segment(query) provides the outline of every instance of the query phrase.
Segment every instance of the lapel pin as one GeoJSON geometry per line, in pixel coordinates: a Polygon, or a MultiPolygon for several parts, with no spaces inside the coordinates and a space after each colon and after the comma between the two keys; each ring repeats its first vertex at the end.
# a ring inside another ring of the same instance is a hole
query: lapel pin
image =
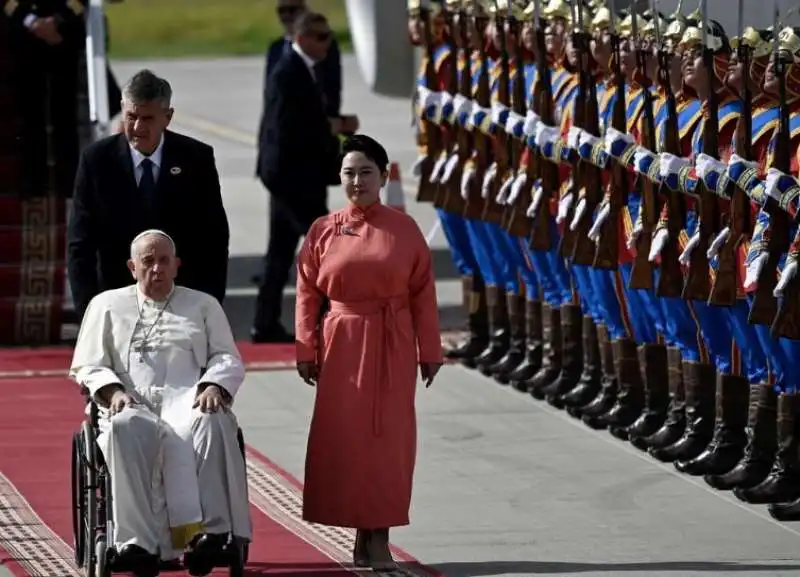
{"type": "Polygon", "coordinates": [[[181,168],[176,166],[175,166],[170,169],[170,173],[173,175],[177,175],[181,173],[181,168]]]}

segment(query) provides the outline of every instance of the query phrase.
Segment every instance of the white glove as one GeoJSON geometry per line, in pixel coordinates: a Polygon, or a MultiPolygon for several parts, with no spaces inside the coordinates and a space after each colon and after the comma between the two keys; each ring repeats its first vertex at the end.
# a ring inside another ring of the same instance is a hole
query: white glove
{"type": "Polygon", "coordinates": [[[535,140],[536,144],[539,148],[543,148],[547,144],[555,141],[558,137],[560,133],[557,128],[548,126],[540,122],[536,129],[535,140]]]}
{"type": "Polygon", "coordinates": [[[542,187],[540,185],[535,188],[534,192],[533,199],[526,212],[526,216],[532,218],[536,216],[539,211],[539,207],[541,204],[544,192],[542,187]]]}
{"type": "Polygon", "coordinates": [[[441,92],[440,95],[438,104],[440,108],[444,109],[443,108],[454,101],[454,96],[448,92],[441,92]]]}
{"type": "Polygon", "coordinates": [[[482,185],[481,195],[485,200],[489,197],[491,190],[491,186],[496,176],[497,171],[497,167],[496,163],[492,163],[485,173],[482,185]]]}
{"type": "Polygon", "coordinates": [[[435,98],[435,92],[431,90],[427,87],[422,85],[417,85],[417,91],[418,101],[421,107],[425,108],[426,106],[430,104],[431,99],[435,98]]]}
{"type": "Polygon", "coordinates": [[[560,224],[567,218],[570,208],[572,207],[574,196],[572,192],[568,192],[562,196],[559,202],[556,220],[557,223],[560,224]]]}
{"type": "Polygon", "coordinates": [[[468,119],[467,124],[469,128],[477,128],[476,121],[476,116],[481,112],[489,112],[480,106],[476,103],[472,102],[471,108],[468,119]]]}
{"type": "Polygon", "coordinates": [[[641,222],[637,220],[632,229],[631,234],[626,243],[626,245],[629,250],[634,248],[642,232],[643,226],[641,222]]]}
{"type": "Polygon", "coordinates": [[[707,252],[707,258],[710,260],[714,258],[718,255],[720,250],[724,245],[727,241],[730,236],[730,227],[725,227],[714,239],[711,244],[707,252]]]}
{"type": "Polygon", "coordinates": [[[586,210],[586,198],[580,198],[576,206],[570,226],[570,230],[574,232],[578,226],[586,210]]]}
{"type": "Polygon", "coordinates": [[[454,113],[456,117],[466,112],[469,112],[472,106],[472,101],[460,94],[456,94],[453,98],[453,103],[454,113]]]}
{"type": "Polygon", "coordinates": [[[587,236],[591,240],[596,243],[600,240],[600,236],[603,225],[607,221],[610,214],[610,203],[605,203],[598,214],[594,223],[587,236]]]}
{"type": "Polygon", "coordinates": [[[535,136],[537,127],[540,122],[540,118],[533,110],[529,110],[526,116],[525,121],[523,129],[524,134],[528,136],[535,136]]]}
{"type": "Polygon", "coordinates": [[[700,233],[699,228],[693,235],[685,246],[684,250],[679,257],[679,262],[683,265],[688,265],[690,262],[691,256],[700,241],[700,233]]]}
{"type": "Polygon", "coordinates": [[[427,156],[419,156],[413,164],[411,169],[412,175],[418,178],[422,176],[422,169],[423,165],[426,160],[427,156]]]}
{"type": "Polygon", "coordinates": [[[432,183],[439,183],[445,165],[447,161],[447,156],[441,153],[433,166],[429,180],[432,183]]]}
{"type": "Polygon", "coordinates": [[[735,153],[731,155],[728,161],[728,166],[730,166],[738,163],[742,163],[749,168],[753,168],[754,169],[758,167],[758,164],[755,162],[746,160],[735,153]]]}
{"type": "Polygon", "coordinates": [[[600,142],[599,138],[592,135],[585,131],[581,130],[579,137],[579,146],[587,145],[592,148],[600,142]]]}
{"type": "Polygon", "coordinates": [[[775,297],[782,297],[785,289],[792,280],[797,275],[798,262],[793,260],[785,265],[778,282],[773,292],[775,297]]]}
{"type": "Polygon", "coordinates": [[[500,125],[500,117],[504,112],[510,110],[505,106],[498,103],[493,103],[491,110],[491,119],[494,124],[500,125]]]}
{"type": "Polygon", "coordinates": [[[691,165],[688,160],[668,153],[662,153],[659,155],[660,161],[660,176],[665,179],[669,177],[672,174],[677,174],[681,168],[691,165]]]}
{"type": "Polygon", "coordinates": [[[697,175],[700,179],[705,179],[707,175],[714,171],[724,174],[727,170],[727,166],[718,160],[704,153],[699,153],[695,162],[695,167],[697,175]]]}
{"type": "Polygon", "coordinates": [[[748,293],[756,287],[762,271],[769,257],[768,252],[762,252],[751,262],[747,268],[744,283],[744,288],[748,293]]]}
{"type": "Polygon", "coordinates": [[[469,198],[471,182],[472,182],[475,176],[475,168],[465,168],[462,174],[461,183],[461,195],[464,200],[466,200],[469,198]]]}
{"type": "Polygon", "coordinates": [[[614,141],[621,140],[629,144],[635,144],[635,141],[631,135],[624,133],[613,128],[609,127],[604,137],[604,150],[610,157],[612,154],[612,148],[614,141]]]}
{"type": "Polygon", "coordinates": [[[669,239],[669,230],[661,228],[654,235],[651,245],[650,252],[647,259],[651,262],[654,262],[661,253],[666,245],[666,244],[669,239]]]}
{"type": "Polygon", "coordinates": [[[513,184],[515,180],[515,176],[513,175],[506,178],[501,185],[498,192],[496,199],[495,199],[497,204],[507,204],[510,191],[513,184]]]}
{"type": "Polygon", "coordinates": [[[521,125],[525,123],[525,118],[515,112],[511,111],[506,122],[505,129],[506,133],[510,135],[514,134],[516,128],[521,125]]]}
{"type": "Polygon", "coordinates": [[[513,204],[521,193],[524,187],[527,182],[527,176],[524,170],[521,173],[517,175],[513,182],[508,200],[508,204],[513,204]]]}
{"type": "Polygon", "coordinates": [[[571,126],[568,131],[567,139],[567,143],[570,148],[577,150],[580,144],[580,136],[583,130],[579,127],[571,126]]]}
{"type": "Polygon", "coordinates": [[[765,189],[767,194],[775,200],[780,201],[781,195],[777,188],[778,181],[785,174],[776,168],[769,168],[766,176],[765,189]]]}
{"type": "Polygon", "coordinates": [[[445,184],[449,181],[453,173],[458,165],[459,159],[458,153],[454,153],[448,158],[444,168],[440,179],[440,183],[445,184]]]}

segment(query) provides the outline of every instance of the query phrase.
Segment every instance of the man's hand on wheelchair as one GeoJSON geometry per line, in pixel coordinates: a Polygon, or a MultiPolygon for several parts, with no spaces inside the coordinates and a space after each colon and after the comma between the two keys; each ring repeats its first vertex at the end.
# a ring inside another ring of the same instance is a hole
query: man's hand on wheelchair
{"type": "Polygon", "coordinates": [[[199,408],[202,413],[215,413],[221,408],[227,410],[226,402],[221,388],[215,384],[207,384],[199,391],[194,401],[193,408],[199,408]]]}
{"type": "Polygon", "coordinates": [[[134,398],[126,392],[122,386],[118,384],[110,384],[100,390],[98,395],[103,404],[107,406],[109,410],[109,416],[113,416],[119,413],[127,407],[137,404],[134,398]]]}

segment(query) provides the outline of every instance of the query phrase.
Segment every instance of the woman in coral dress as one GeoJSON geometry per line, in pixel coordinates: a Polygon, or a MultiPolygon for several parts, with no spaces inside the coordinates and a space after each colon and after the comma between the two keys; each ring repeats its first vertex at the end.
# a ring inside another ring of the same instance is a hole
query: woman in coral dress
{"type": "Polygon", "coordinates": [[[348,207],[317,220],[310,228],[297,260],[296,338],[298,371],[305,382],[317,387],[306,458],[303,516],[309,522],[357,529],[354,563],[381,571],[395,568],[389,549],[388,528],[408,525],[416,447],[415,396],[418,370],[428,386],[443,363],[434,280],[429,249],[416,222],[404,213],[380,204],[380,191],[387,178],[388,156],[383,146],[365,135],[355,135],[345,143],[340,177],[349,202],[348,207]]]}

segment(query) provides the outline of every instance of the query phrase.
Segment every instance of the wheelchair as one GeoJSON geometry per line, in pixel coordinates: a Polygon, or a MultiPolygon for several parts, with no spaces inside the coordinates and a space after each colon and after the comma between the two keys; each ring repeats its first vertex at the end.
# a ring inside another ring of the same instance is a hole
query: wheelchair
{"type": "MultiPolygon", "coordinates": [[[[72,441],[71,481],[74,560],[86,577],[110,577],[113,571],[130,573],[131,568],[115,569],[109,561],[113,545],[113,523],[111,501],[111,482],[110,473],[105,464],[102,452],[96,442],[98,431],[99,413],[98,406],[91,398],[87,389],[81,388],[89,408],[88,419],[84,420],[79,431],[74,434],[72,441]]],[[[249,543],[239,543],[231,536],[222,557],[215,567],[228,567],[230,577],[243,577],[249,551],[249,543]]],[[[161,570],[167,571],[184,570],[183,565],[162,563],[161,570]]],[[[244,459],[245,447],[242,430],[238,428],[237,438],[244,459]]]]}

